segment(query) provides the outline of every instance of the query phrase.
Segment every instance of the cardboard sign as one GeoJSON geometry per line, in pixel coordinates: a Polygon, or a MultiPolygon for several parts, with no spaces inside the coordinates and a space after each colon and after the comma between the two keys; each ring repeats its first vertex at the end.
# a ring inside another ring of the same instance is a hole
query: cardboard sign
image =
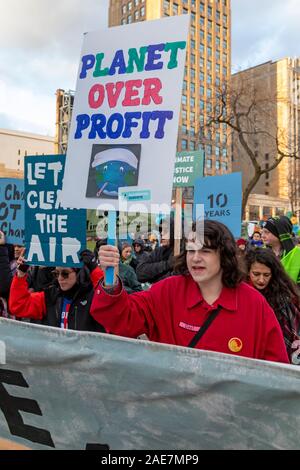
{"type": "MultiPolygon", "coordinates": [[[[181,15],[154,21],[143,22],[85,34],[78,75],[68,146],[65,177],[62,196],[63,203],[67,207],[113,210],[119,210],[118,198],[119,188],[129,188],[133,191],[145,191],[151,193],[151,200],[143,199],[138,212],[160,212],[156,205],[166,204],[170,206],[174,163],[176,150],[180,105],[190,15],[181,15]],[[76,180],[76,193],[72,190],[76,180]],[[160,184],[156,184],[158,175],[160,184]]],[[[129,203],[126,211],[131,211],[129,203]]]]}
{"type": "MultiPolygon", "coordinates": [[[[29,264],[49,266],[80,266],[79,253],[86,247],[86,210],[79,210],[63,209],[61,202],[61,191],[64,173],[65,155],[54,155],[50,156],[28,156],[25,160],[25,184],[26,194],[25,213],[26,235],[26,258],[29,264]]],[[[77,184],[74,180],[73,194],[76,190],[77,184]]]]}
{"type": "Polygon", "coordinates": [[[7,243],[22,245],[24,244],[25,235],[24,224],[24,180],[15,178],[0,178],[0,230],[5,234],[5,238],[7,243]]]}

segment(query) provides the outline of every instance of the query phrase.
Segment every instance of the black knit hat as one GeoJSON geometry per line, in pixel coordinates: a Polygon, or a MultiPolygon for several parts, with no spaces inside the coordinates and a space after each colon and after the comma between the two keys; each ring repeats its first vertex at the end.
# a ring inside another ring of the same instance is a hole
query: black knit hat
{"type": "Polygon", "coordinates": [[[288,252],[295,247],[292,238],[292,231],[293,227],[291,222],[288,217],[284,216],[280,217],[272,217],[268,219],[264,225],[265,230],[266,229],[279,239],[283,249],[288,252]]]}

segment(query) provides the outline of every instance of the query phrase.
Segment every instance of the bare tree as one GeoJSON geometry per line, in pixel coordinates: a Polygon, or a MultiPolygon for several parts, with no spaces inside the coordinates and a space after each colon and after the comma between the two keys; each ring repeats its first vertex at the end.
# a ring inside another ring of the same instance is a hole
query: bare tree
{"type": "Polygon", "coordinates": [[[199,137],[199,143],[206,143],[206,133],[223,123],[230,129],[232,147],[239,157],[246,159],[251,176],[243,191],[242,206],[242,214],[244,219],[246,205],[251,192],[262,176],[273,171],[281,163],[284,158],[298,158],[298,150],[286,129],[278,127],[276,116],[278,106],[284,104],[279,96],[272,96],[265,90],[257,90],[252,81],[240,79],[235,81],[235,86],[226,84],[221,88],[215,87],[209,108],[211,112],[207,114],[206,123],[200,128],[199,137]],[[260,154],[267,154],[271,157],[267,165],[259,159],[260,154]]]}

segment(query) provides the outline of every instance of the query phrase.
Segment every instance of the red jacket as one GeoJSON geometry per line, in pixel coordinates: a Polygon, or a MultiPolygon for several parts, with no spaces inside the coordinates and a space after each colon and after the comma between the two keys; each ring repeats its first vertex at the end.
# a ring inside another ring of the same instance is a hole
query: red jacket
{"type": "Polygon", "coordinates": [[[244,282],[235,288],[223,288],[219,299],[211,306],[206,303],[198,286],[190,276],[174,276],[153,285],[150,290],[129,295],[124,291],[116,295],[110,295],[100,286],[96,289],[91,308],[91,315],[104,326],[107,332],[129,337],[136,337],[144,333],[153,341],[183,346],[187,346],[210,312],[219,305],[223,308],[198,343],[196,348],[260,359],[289,363],[281,329],[273,311],[261,294],[244,282]]]}
{"type": "MultiPolygon", "coordinates": [[[[28,318],[36,320],[42,320],[50,310],[50,306],[46,304],[46,291],[36,292],[30,292],[26,278],[28,276],[19,277],[16,275],[13,279],[11,286],[9,300],[9,307],[16,317],[28,318]]],[[[91,272],[90,276],[92,283],[95,288],[100,279],[103,277],[103,273],[100,268],[96,268],[91,272]]],[[[55,298],[52,303],[55,304],[55,298]]]]}

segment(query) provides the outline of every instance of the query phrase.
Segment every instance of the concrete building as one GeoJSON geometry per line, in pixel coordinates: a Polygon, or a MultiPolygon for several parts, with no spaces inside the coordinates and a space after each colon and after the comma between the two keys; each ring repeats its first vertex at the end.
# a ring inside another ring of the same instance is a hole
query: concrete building
{"type": "MultiPolygon", "coordinates": [[[[285,58],[275,62],[271,61],[240,72],[232,76],[232,85],[234,90],[243,82],[247,85],[249,104],[254,98],[258,101],[266,100],[264,107],[260,113],[254,105],[250,115],[251,120],[257,125],[257,129],[267,131],[271,138],[267,138],[265,134],[257,133],[252,142],[252,147],[255,151],[255,156],[262,169],[270,168],[278,156],[278,150],[276,144],[276,138],[281,144],[281,149],[284,149],[284,153],[299,155],[299,146],[300,66],[300,59],[285,58]]],[[[263,195],[277,201],[277,207],[285,207],[288,200],[293,211],[300,211],[300,161],[290,157],[283,159],[277,168],[263,175],[254,188],[252,192],[258,195],[263,195]]],[[[232,139],[232,149],[233,171],[243,171],[243,188],[245,188],[254,172],[246,153],[236,138],[232,139]]]]}
{"type": "MultiPolygon", "coordinates": [[[[178,151],[199,149],[198,133],[199,129],[206,121],[207,116],[210,112],[215,92],[215,88],[225,81],[229,81],[231,72],[231,13],[230,0],[110,0],[109,13],[109,26],[123,25],[134,22],[157,19],[163,17],[181,14],[191,14],[190,32],[183,88],[180,127],[178,143],[178,151]]],[[[205,174],[210,175],[231,172],[231,163],[227,151],[227,138],[228,132],[225,125],[219,125],[216,129],[207,134],[204,144],[205,152],[205,174]]]]}
{"type": "Polygon", "coordinates": [[[18,177],[23,178],[24,172],[24,157],[28,155],[54,154],[54,138],[40,135],[3,129],[0,129],[0,177],[8,177],[6,178],[18,177]]]}

